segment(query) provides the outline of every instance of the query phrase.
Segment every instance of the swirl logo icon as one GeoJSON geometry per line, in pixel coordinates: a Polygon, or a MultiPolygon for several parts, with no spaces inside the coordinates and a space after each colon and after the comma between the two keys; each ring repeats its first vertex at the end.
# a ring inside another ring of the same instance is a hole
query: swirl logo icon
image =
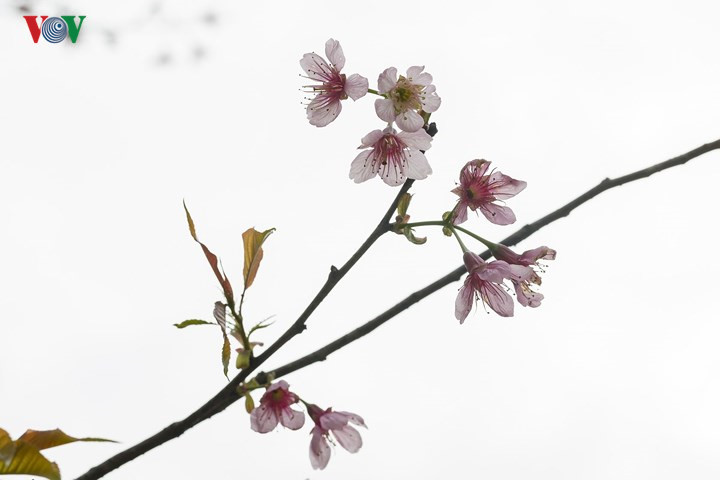
{"type": "Polygon", "coordinates": [[[64,20],[58,17],[53,17],[44,21],[42,25],[42,34],[46,41],[53,43],[58,43],[63,40],[64,40],[67,35],[68,27],[64,20]]]}
{"type": "Polygon", "coordinates": [[[40,16],[41,20],[38,22],[38,16],[22,16],[26,21],[34,43],[38,43],[41,34],[44,39],[49,43],[59,43],[69,37],[72,43],[76,43],[81,27],[86,16],[80,16],[65,15],[52,17],[44,16],[40,16]],[[75,21],[77,17],[80,21],[75,21]]]}

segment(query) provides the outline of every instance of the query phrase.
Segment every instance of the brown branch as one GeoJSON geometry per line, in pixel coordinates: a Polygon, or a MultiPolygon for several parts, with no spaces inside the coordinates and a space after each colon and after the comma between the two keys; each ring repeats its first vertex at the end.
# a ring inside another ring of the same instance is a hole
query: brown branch
{"type": "MultiPolygon", "coordinates": [[[[381,221],[373,232],[352,257],[339,269],[332,268],[326,282],[311,303],[286,332],[261,355],[251,361],[251,365],[243,370],[213,397],[197,410],[184,419],[170,425],[154,435],[106,460],[79,477],[75,480],[95,480],[170,440],[178,437],[191,428],[225,409],[240,398],[236,391],[237,387],[273,353],[293,337],[304,330],[307,319],[333,288],[376,240],[389,229],[389,221],[396,208],[401,195],[407,192],[414,181],[408,180],[403,186],[381,221]]],[[[319,350],[275,370],[278,376],[285,375],[315,362],[324,360],[326,356],[368,333],[391,318],[432,293],[460,278],[464,272],[464,267],[460,267],[422,289],[414,293],[392,308],[371,321],[319,350]]],[[[573,209],[607,189],[649,176],[664,169],[679,165],[707,152],[720,148],[720,139],[675,158],[614,180],[606,179],[597,186],[561,208],[537,221],[524,227],[505,239],[506,245],[512,245],[526,238],[539,229],[552,222],[569,214],[573,209]]]]}
{"type": "MultiPolygon", "coordinates": [[[[466,272],[465,266],[462,265],[432,283],[413,293],[391,308],[366,323],[319,349],[305,356],[271,371],[271,375],[276,378],[289,374],[314,363],[326,360],[327,356],[368,334],[406,309],[445,286],[459,280],[466,272]]],[[[657,172],[686,163],[690,160],[713,150],[720,149],[720,139],[702,146],[682,155],[615,179],[606,178],[596,186],[560,208],[536,221],[521,228],[500,242],[507,246],[513,246],[525,239],[545,226],[561,218],[568,216],[574,209],[603,192],[612,188],[637,180],[648,177],[657,172]]],[[[486,261],[492,254],[487,250],[480,255],[486,261]]],[[[263,379],[267,374],[261,372],[258,376],[259,381],[263,379]]]]}

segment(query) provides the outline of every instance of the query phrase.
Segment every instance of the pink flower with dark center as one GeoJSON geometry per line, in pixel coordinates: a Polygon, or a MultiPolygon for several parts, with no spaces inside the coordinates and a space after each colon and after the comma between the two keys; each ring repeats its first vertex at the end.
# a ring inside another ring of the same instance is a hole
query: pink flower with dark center
{"type": "Polygon", "coordinates": [[[412,132],[419,130],[424,125],[424,120],[419,112],[422,111],[430,113],[434,112],[439,108],[441,100],[436,92],[436,88],[432,83],[432,77],[429,73],[423,72],[425,66],[412,66],[407,71],[407,75],[398,77],[396,67],[391,67],[385,70],[378,78],[378,92],[387,98],[375,100],[375,107],[377,115],[383,120],[389,122],[396,121],[398,125],[403,131],[412,132]]]}
{"type": "Polygon", "coordinates": [[[342,108],[341,101],[349,97],[356,100],[364,96],[368,90],[368,80],[358,74],[354,74],[349,77],[340,73],[345,63],[345,58],[341,47],[338,41],[329,38],[325,45],[325,51],[329,64],[321,57],[314,53],[306,53],[300,61],[300,65],[307,74],[306,78],[320,82],[320,85],[311,85],[305,86],[309,93],[316,94],[307,107],[307,117],[312,125],[323,127],[334,121],[340,113],[342,108]]]}
{"type": "Polygon", "coordinates": [[[548,260],[554,260],[556,256],[556,251],[545,246],[543,246],[524,252],[520,255],[504,245],[500,244],[496,244],[491,250],[495,258],[506,262],[513,265],[518,265],[529,267],[533,270],[533,274],[524,280],[510,279],[513,283],[519,303],[524,306],[536,307],[540,305],[545,296],[531,289],[533,285],[541,286],[542,280],[537,271],[543,271],[544,266],[538,262],[543,259],[548,260]]]}
{"type": "Polygon", "coordinates": [[[362,139],[360,149],[367,149],[356,156],[351,165],[349,177],[357,183],[363,182],[375,176],[379,175],[386,184],[393,186],[401,185],[408,178],[418,180],[427,178],[432,171],[427,159],[421,150],[425,151],[431,147],[432,137],[422,129],[412,133],[404,132],[397,133],[392,127],[388,127],[382,131],[378,130],[372,131],[362,139]]]}
{"type": "Polygon", "coordinates": [[[460,197],[458,202],[453,212],[453,224],[458,225],[467,220],[467,209],[475,210],[479,209],[490,222],[500,225],[506,225],[514,223],[516,218],[511,208],[492,203],[498,200],[503,200],[513,197],[526,187],[526,182],[514,179],[496,170],[486,174],[491,162],[484,160],[472,160],[465,165],[461,171],[460,178],[460,185],[451,191],[460,197]]]}
{"type": "Polygon", "coordinates": [[[332,433],[338,444],[351,453],[356,453],[362,447],[362,439],[359,433],[350,423],[367,428],[362,418],[354,413],[334,411],[330,408],[323,410],[315,405],[308,405],[308,412],[315,424],[311,432],[312,435],[309,452],[311,464],[314,469],[324,469],[327,465],[331,455],[331,450],[328,442],[335,444],[329,434],[332,433]]]}
{"type": "Polygon", "coordinates": [[[284,380],[280,380],[268,387],[260,401],[260,406],[252,410],[250,418],[251,420],[251,428],[255,431],[261,433],[267,433],[271,431],[280,423],[287,428],[295,431],[304,425],[305,417],[303,412],[294,410],[289,407],[300,400],[297,395],[289,391],[289,385],[284,380]]]}
{"type": "Polygon", "coordinates": [[[500,260],[487,263],[477,255],[471,252],[465,252],[463,260],[468,271],[468,275],[456,298],[455,311],[455,316],[462,324],[467,317],[475,301],[479,299],[483,304],[488,306],[495,312],[504,317],[511,317],[514,313],[514,304],[511,296],[507,293],[504,279],[516,280],[520,282],[528,280],[534,273],[531,268],[518,265],[512,265],[500,260]]]}

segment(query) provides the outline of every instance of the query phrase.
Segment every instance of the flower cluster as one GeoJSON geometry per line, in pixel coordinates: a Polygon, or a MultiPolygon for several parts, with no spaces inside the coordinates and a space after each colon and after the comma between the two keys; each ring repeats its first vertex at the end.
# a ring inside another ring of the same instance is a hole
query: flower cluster
{"type": "MultiPolygon", "coordinates": [[[[351,163],[349,178],[360,184],[378,175],[389,186],[399,186],[409,179],[426,179],[433,171],[424,153],[431,147],[432,136],[437,130],[428,125],[429,116],[439,108],[441,102],[430,74],[421,66],[410,67],[403,76],[393,67],[385,69],[378,77],[377,90],[370,89],[366,78],[354,73],[348,77],[342,71],[345,65],[345,57],[338,41],[330,38],[325,45],[325,58],[313,53],[306,53],[300,61],[307,78],[317,83],[305,87],[313,96],[308,98],[307,115],[310,124],[323,128],[334,121],[342,110],[342,101],[350,98],[357,101],[368,93],[376,94],[375,112],[385,125],[370,132],[361,139],[360,152],[351,163]]],[[[513,224],[516,219],[514,212],[502,203],[526,189],[526,183],[490,169],[490,161],[473,159],[461,169],[459,184],[452,192],[459,197],[454,208],[443,216],[443,220],[412,223],[407,212],[412,195],[405,192],[396,199],[398,215],[389,230],[405,235],[412,243],[423,244],[425,239],[414,236],[413,228],[419,226],[440,225],[447,236],[455,235],[464,253],[463,259],[468,275],[459,291],[455,306],[455,317],[463,324],[477,300],[503,317],[514,315],[514,302],[511,295],[512,287],[521,306],[538,307],[544,297],[534,289],[540,285],[541,260],[554,260],[556,252],[546,246],[517,254],[504,245],[490,242],[460,226],[468,220],[468,210],[482,213],[487,220],[498,225],[513,224]],[[468,234],[488,246],[496,260],[488,262],[466,248],[459,233],[468,234]]],[[[300,402],[304,406],[313,424],[309,449],[310,462],[314,469],[325,469],[331,457],[331,445],[339,445],[352,454],[358,452],[362,446],[362,438],[355,426],[366,427],[364,420],[357,414],[320,407],[302,400],[283,379],[265,386],[265,391],[256,408],[250,392],[261,386],[257,379],[241,386],[238,392],[245,396],[252,430],[263,434],[273,431],[279,424],[291,430],[299,430],[305,423],[305,413],[292,407],[300,402]]],[[[242,331],[239,339],[246,346],[238,351],[249,363],[255,343],[248,340],[242,331]]],[[[225,334],[225,305],[219,302],[214,313],[225,334]]]]}
{"type": "MultiPolygon", "coordinates": [[[[358,184],[377,176],[389,186],[407,185],[392,203],[397,210],[394,224],[384,221],[375,232],[391,231],[403,235],[413,244],[422,245],[428,238],[415,236],[414,227],[440,226],[446,236],[455,236],[463,252],[463,260],[468,273],[455,301],[455,317],[463,324],[477,300],[505,318],[514,315],[513,292],[521,306],[538,308],[544,297],[536,289],[541,284],[542,260],[554,260],[557,252],[544,246],[518,254],[504,245],[490,242],[461,226],[468,220],[468,210],[480,213],[494,225],[509,225],[516,221],[515,213],[503,203],[524,190],[528,184],[490,168],[490,161],[474,159],[462,168],[458,185],[452,191],[458,198],[456,204],[439,219],[412,223],[408,211],[412,197],[407,180],[422,180],[433,173],[425,152],[430,149],[437,128],[428,119],[442,104],[431,75],[421,66],[412,66],[401,76],[395,67],[386,68],[378,77],[376,90],[370,89],[368,79],[360,75],[341,73],[345,66],[345,56],[338,40],[330,39],[325,43],[325,58],[313,52],[305,54],[300,61],[305,77],[315,83],[304,86],[309,96],[306,112],[310,125],[325,127],[334,121],[342,111],[342,102],[349,98],[356,101],[370,93],[377,95],[373,107],[383,125],[362,137],[359,152],[351,163],[349,177],[358,184]],[[495,260],[488,262],[465,247],[460,234],[468,235],[488,247],[495,260]]],[[[352,454],[358,452],[364,443],[356,426],[366,427],[364,420],[357,414],[320,407],[301,399],[283,379],[273,383],[276,374],[262,374],[237,386],[237,393],[245,398],[251,429],[262,434],[272,432],[279,424],[290,430],[300,430],[305,424],[306,414],[296,406],[303,405],[313,424],[308,452],[313,469],[325,469],[330,459],[333,445],[339,445],[352,454]],[[263,386],[265,390],[256,407],[252,393],[263,386]]],[[[221,359],[226,377],[232,352],[230,339],[235,338],[240,345],[236,350],[236,368],[243,370],[259,366],[252,350],[264,344],[250,339],[253,333],[268,326],[267,319],[248,329],[244,326],[242,308],[246,290],[253,282],[263,255],[262,244],[275,229],[260,231],[251,228],[243,233],[244,260],[243,289],[239,303],[217,257],[198,238],[193,220],[185,206],[186,215],[191,235],[200,246],[222,288],[226,300],[215,302],[213,316],[223,338],[221,359]]],[[[179,328],[213,322],[192,318],[175,325],[179,328]]],[[[393,209],[384,218],[391,218],[393,209]]]]}
{"type": "MultiPolygon", "coordinates": [[[[367,428],[362,418],[357,414],[339,411],[333,411],[331,407],[324,410],[314,404],[309,404],[302,402],[306,407],[309,415],[314,422],[314,426],[311,431],[312,438],[310,444],[309,455],[311,464],[314,469],[324,469],[330,460],[331,450],[329,442],[335,444],[330,435],[346,450],[351,453],[357,453],[362,445],[362,439],[359,433],[350,423],[367,428]]],[[[267,387],[265,392],[260,401],[260,405],[252,410],[250,416],[252,429],[259,433],[267,433],[273,430],[279,423],[288,429],[297,430],[303,426],[305,421],[304,413],[290,408],[290,406],[302,400],[294,393],[290,391],[287,382],[281,380],[267,387]]]]}
{"type": "Polygon", "coordinates": [[[375,100],[375,110],[378,117],[386,123],[385,128],[373,130],[363,137],[359,149],[363,150],[352,162],[349,177],[357,184],[378,176],[389,186],[399,186],[409,179],[420,180],[428,177],[433,171],[423,152],[430,148],[432,137],[423,129],[430,114],[439,108],[441,101],[432,82],[433,78],[421,65],[408,68],[405,76],[399,76],[395,67],[386,68],[379,76],[377,90],[370,90],[367,79],[357,74],[348,77],[340,73],[345,64],[345,57],[338,41],[329,38],[325,46],[325,53],[328,61],[314,53],[306,53],[299,62],[307,78],[320,83],[306,86],[306,92],[314,95],[307,105],[307,118],[311,124],[320,127],[326,126],[337,118],[342,109],[341,101],[350,98],[357,100],[370,92],[382,97],[375,100]]]}
{"type": "MultiPolygon", "coordinates": [[[[457,319],[463,324],[470,311],[475,300],[479,300],[501,316],[509,317],[514,315],[514,304],[504,281],[511,281],[519,303],[523,306],[538,307],[544,296],[532,288],[541,284],[539,273],[543,270],[538,260],[555,260],[556,251],[544,246],[518,254],[504,245],[485,241],[496,261],[486,262],[476,254],[465,250],[463,259],[468,275],[457,296],[455,314],[457,319]]],[[[506,225],[514,223],[516,219],[515,214],[509,207],[496,203],[513,197],[525,189],[526,182],[518,180],[494,170],[488,171],[491,162],[484,160],[472,160],[461,169],[459,185],[451,191],[459,197],[457,203],[448,217],[455,226],[459,225],[468,220],[467,210],[479,211],[491,222],[498,225],[506,225]]]]}

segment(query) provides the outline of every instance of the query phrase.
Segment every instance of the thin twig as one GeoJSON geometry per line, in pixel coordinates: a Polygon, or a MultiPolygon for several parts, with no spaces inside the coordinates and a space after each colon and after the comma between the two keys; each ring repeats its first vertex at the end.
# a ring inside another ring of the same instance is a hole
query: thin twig
{"type": "MultiPolygon", "coordinates": [[[[392,318],[416,303],[442,288],[460,279],[466,272],[465,266],[462,265],[444,276],[410,295],[394,306],[366,323],[319,349],[307,355],[271,371],[272,378],[278,378],[296,371],[314,363],[326,360],[327,356],[368,334],[392,318]]],[[[569,215],[572,210],[585,203],[606,190],[640,179],[648,177],[653,174],[672,167],[684,164],[690,160],[713,150],[720,149],[720,139],[702,146],[682,155],[615,179],[606,178],[596,186],[560,208],[533,223],[524,226],[500,242],[507,246],[513,246],[525,239],[545,226],[559,219],[569,215]]],[[[490,258],[490,251],[486,250],[480,256],[486,260],[490,258]]],[[[262,372],[257,375],[259,379],[265,378],[266,374],[262,372]]]]}

